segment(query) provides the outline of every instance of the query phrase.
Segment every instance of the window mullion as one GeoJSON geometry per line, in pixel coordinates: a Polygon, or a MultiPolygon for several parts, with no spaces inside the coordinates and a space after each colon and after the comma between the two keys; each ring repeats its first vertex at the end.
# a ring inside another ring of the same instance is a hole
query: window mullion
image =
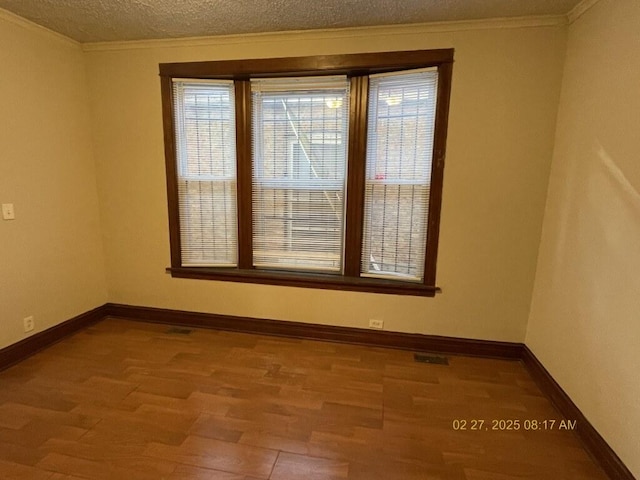
{"type": "Polygon", "coordinates": [[[351,77],[349,123],[349,143],[347,193],[345,250],[345,258],[344,275],[348,277],[360,277],[360,262],[362,246],[366,152],[368,81],[368,76],[351,77]]]}
{"type": "Polygon", "coordinates": [[[252,210],[252,177],[251,124],[251,89],[249,80],[237,80],[233,83],[235,87],[236,127],[237,182],[238,246],[238,267],[242,269],[253,269],[252,210]]]}
{"type": "Polygon", "coordinates": [[[181,247],[180,230],[177,169],[177,154],[175,134],[175,123],[173,109],[174,100],[173,95],[173,86],[171,77],[161,77],[162,104],[162,111],[163,117],[165,153],[166,158],[172,160],[166,162],[166,182],[167,182],[170,243],[171,264],[172,268],[176,268],[181,267],[182,263],[181,256],[181,247]]]}
{"type": "Polygon", "coordinates": [[[428,228],[427,233],[427,245],[425,259],[425,273],[424,284],[428,286],[435,286],[436,268],[439,233],[440,216],[442,197],[443,178],[445,157],[445,150],[448,124],[447,120],[449,111],[453,62],[442,63],[438,68],[438,88],[436,114],[434,133],[433,155],[430,188],[428,228]]]}

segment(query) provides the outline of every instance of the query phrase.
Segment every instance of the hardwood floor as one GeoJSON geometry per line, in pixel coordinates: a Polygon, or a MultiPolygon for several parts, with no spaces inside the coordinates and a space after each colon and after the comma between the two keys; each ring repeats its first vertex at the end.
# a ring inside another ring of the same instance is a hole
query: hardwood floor
{"type": "Polygon", "coordinates": [[[406,351],[198,329],[185,333],[167,326],[108,318],[0,373],[0,479],[251,480],[408,480],[607,479],[597,465],[590,459],[571,429],[543,396],[520,362],[452,356],[448,365],[419,363],[406,351]]]}

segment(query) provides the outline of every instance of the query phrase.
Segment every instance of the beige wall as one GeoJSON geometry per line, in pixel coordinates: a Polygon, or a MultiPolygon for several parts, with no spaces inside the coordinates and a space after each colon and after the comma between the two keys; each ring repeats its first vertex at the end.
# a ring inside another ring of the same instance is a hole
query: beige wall
{"type": "Polygon", "coordinates": [[[602,0],[569,27],[568,48],[561,99],[556,142],[541,247],[526,343],[632,471],[640,478],[640,325],[640,143],[640,3],[636,0],[602,0]]]}
{"type": "Polygon", "coordinates": [[[523,342],[529,310],[542,221],[564,57],[566,25],[514,27],[514,23],[499,24],[462,26],[449,28],[395,27],[298,34],[275,34],[196,41],[180,41],[88,46],[86,54],[110,301],[121,303],[237,315],[361,327],[368,325],[368,318],[382,318],[388,330],[523,342]],[[437,281],[445,292],[434,299],[180,279],[173,279],[163,272],[170,265],[158,63],[167,62],[455,47],[456,51],[437,281]]]}
{"type": "Polygon", "coordinates": [[[15,203],[16,220],[0,222],[0,348],[25,338],[21,319],[29,315],[35,316],[36,331],[42,330],[106,302],[106,287],[94,164],[92,155],[87,93],[83,54],[79,46],[36,27],[0,10],[0,139],[0,203],[15,203]]]}

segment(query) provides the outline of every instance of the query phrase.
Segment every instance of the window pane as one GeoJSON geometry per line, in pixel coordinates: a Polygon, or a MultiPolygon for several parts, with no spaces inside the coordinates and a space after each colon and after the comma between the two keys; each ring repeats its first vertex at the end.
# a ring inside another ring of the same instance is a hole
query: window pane
{"type": "Polygon", "coordinates": [[[427,236],[427,224],[436,104],[437,80],[437,69],[430,69],[390,74],[374,75],[370,77],[366,176],[362,263],[361,270],[363,276],[375,276],[408,280],[422,281],[424,277],[425,248],[427,236]]]}
{"type": "Polygon", "coordinates": [[[322,78],[291,78],[252,81],[253,139],[253,254],[255,267],[316,271],[341,272],[343,259],[345,176],[348,139],[348,80],[344,77],[326,77],[322,78]]]}
{"type": "Polygon", "coordinates": [[[176,137],[182,266],[237,266],[236,164],[235,137],[234,90],[233,83],[225,81],[186,81],[174,80],[174,107],[176,122],[176,137]]]}

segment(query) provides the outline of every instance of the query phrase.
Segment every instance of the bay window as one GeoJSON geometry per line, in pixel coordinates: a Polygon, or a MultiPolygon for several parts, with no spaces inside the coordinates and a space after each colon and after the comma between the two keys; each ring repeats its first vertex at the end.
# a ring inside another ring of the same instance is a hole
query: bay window
{"type": "Polygon", "coordinates": [[[171,250],[171,275],[181,277],[398,294],[433,296],[437,290],[435,278],[447,121],[453,57],[452,49],[311,57],[160,64],[171,250]]]}

